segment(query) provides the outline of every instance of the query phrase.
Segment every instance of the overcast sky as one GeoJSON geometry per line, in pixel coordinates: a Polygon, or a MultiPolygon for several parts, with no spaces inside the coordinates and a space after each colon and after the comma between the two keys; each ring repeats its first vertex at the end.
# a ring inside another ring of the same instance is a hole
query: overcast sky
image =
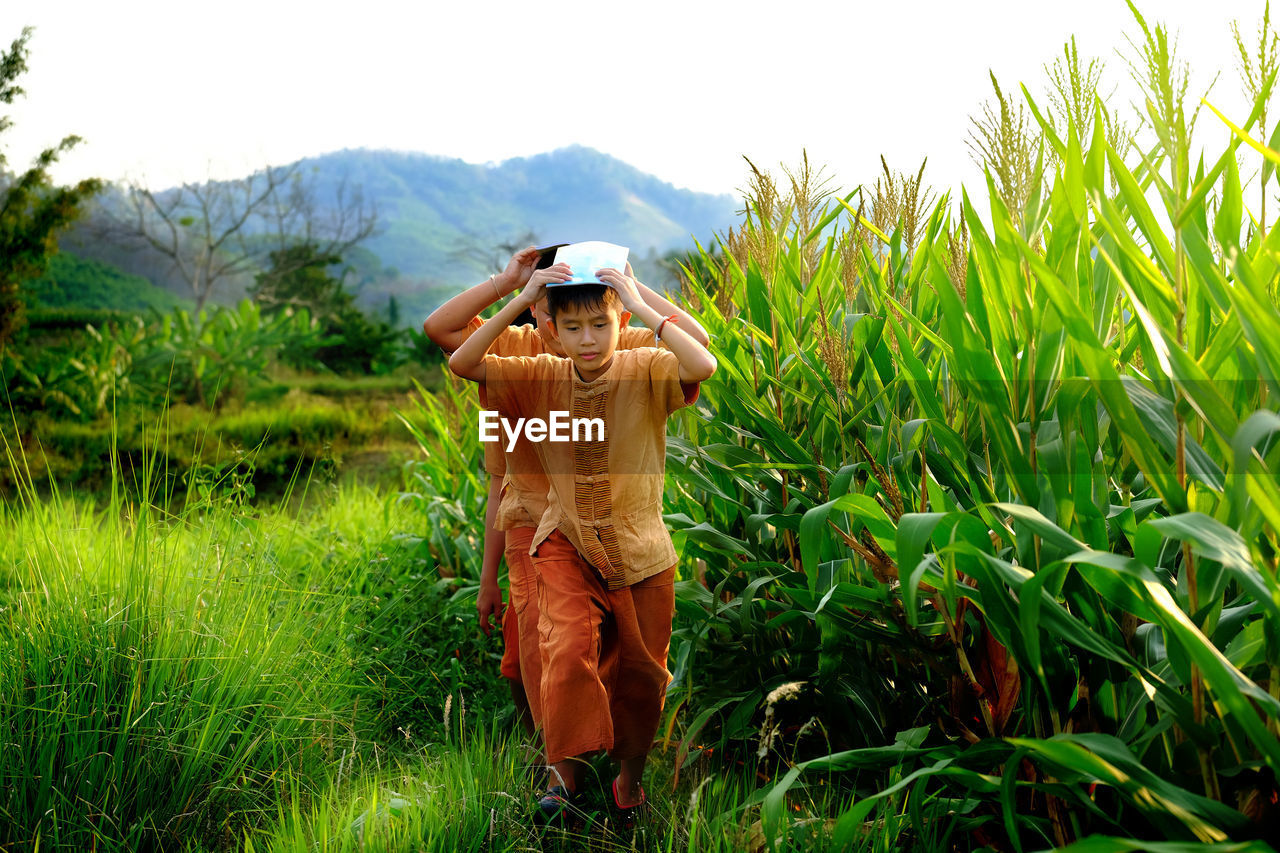
{"type": "MultiPolygon", "coordinates": [[[[1073,33],[1083,54],[1103,57],[1119,104],[1131,100],[1124,35],[1137,32],[1124,0],[1003,0],[863,2],[653,0],[642,4],[586,2],[292,2],[225,0],[217,4],[112,0],[0,0],[0,41],[7,45],[27,24],[36,27],[22,99],[7,111],[16,124],[0,138],[12,167],[24,166],[39,149],[72,132],[86,139],[57,172],[61,181],[87,176],[142,178],[155,185],[234,174],[344,148],[384,148],[493,162],[577,143],[604,151],[681,187],[728,193],[745,184],[744,154],[764,168],[798,161],[803,148],[845,186],[875,179],[882,152],[893,168],[914,171],[928,155],[927,181],[945,187],[978,183],[965,143],[970,118],[991,95],[988,68],[1011,90],[1020,80],[1040,94],[1050,64],[1073,33]]],[[[1218,70],[1223,72],[1209,99],[1239,120],[1244,108],[1229,22],[1237,18],[1251,38],[1265,4],[1240,0],[1144,0],[1138,5],[1150,24],[1161,20],[1180,35],[1180,53],[1192,63],[1192,92],[1199,95],[1218,70]]],[[[1220,124],[1206,111],[1200,120],[1218,148],[1220,124]]]]}

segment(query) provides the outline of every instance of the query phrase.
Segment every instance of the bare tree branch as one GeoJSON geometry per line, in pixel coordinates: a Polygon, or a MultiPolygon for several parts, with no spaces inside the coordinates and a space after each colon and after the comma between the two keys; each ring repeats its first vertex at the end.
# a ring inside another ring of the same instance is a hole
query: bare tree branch
{"type": "MultiPolygon", "coordinates": [[[[375,207],[366,203],[359,189],[351,190],[345,177],[340,180],[331,202],[322,205],[314,180],[303,175],[300,163],[284,166],[268,166],[242,179],[183,183],[178,187],[157,193],[139,182],[126,187],[124,213],[118,216],[117,229],[170,261],[175,272],[188,284],[198,310],[203,308],[220,283],[232,277],[267,270],[270,255],[292,245],[309,244],[321,255],[340,256],[376,232],[378,219],[375,207]]],[[[277,264],[272,273],[285,273],[277,264]]]]}

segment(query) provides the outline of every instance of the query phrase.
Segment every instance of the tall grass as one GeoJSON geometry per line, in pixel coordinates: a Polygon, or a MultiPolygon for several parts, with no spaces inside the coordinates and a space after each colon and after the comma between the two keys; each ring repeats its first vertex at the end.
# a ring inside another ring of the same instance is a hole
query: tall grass
{"type": "MultiPolygon", "coordinates": [[[[136,493],[116,480],[110,500],[95,505],[59,495],[40,501],[29,481],[0,512],[0,730],[0,847],[7,849],[229,849],[287,805],[326,786],[333,768],[365,758],[389,729],[411,730],[415,704],[428,698],[415,679],[388,677],[388,664],[397,660],[386,645],[435,636],[442,597],[415,573],[410,551],[392,536],[412,522],[398,505],[368,490],[306,483],[298,487],[327,490],[302,514],[247,505],[243,494],[225,482],[190,494],[176,515],[157,508],[145,483],[136,493]]],[[[10,448],[10,468],[23,470],[10,448]]]]}

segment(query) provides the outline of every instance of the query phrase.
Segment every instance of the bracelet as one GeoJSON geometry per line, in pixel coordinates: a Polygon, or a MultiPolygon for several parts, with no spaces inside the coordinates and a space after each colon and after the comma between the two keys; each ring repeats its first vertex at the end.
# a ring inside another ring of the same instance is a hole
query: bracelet
{"type": "Polygon", "coordinates": [[[498,299],[501,299],[503,296],[497,284],[496,279],[497,273],[491,273],[489,277],[489,281],[493,286],[498,299]]]}
{"type": "Polygon", "coordinates": [[[655,342],[661,342],[661,333],[666,323],[670,321],[673,325],[678,322],[678,315],[671,315],[664,318],[659,324],[655,332],[655,342]]]}

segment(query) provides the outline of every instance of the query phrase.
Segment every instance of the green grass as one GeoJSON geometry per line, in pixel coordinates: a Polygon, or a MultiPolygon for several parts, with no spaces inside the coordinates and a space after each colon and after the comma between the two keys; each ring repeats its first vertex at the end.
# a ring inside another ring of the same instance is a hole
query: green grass
{"type": "MultiPolygon", "coordinates": [[[[0,847],[56,849],[151,849],[195,840],[211,849],[226,848],[277,810],[286,780],[324,780],[337,763],[352,764],[397,728],[432,737],[412,722],[438,718],[444,694],[423,689],[420,679],[458,680],[458,666],[410,653],[422,647],[467,648],[423,557],[395,535],[414,523],[400,504],[366,488],[304,483],[297,490],[318,490],[302,513],[251,507],[230,487],[189,494],[173,514],[113,483],[111,499],[94,505],[55,493],[42,501],[26,480],[0,510],[0,692],[0,847]],[[412,677],[389,667],[419,663],[412,677]]],[[[485,658],[470,648],[458,658],[477,669],[485,658]]]]}
{"type": "MultiPolygon", "coordinates": [[[[270,459],[254,440],[349,436],[369,427],[352,402],[224,414],[218,436],[247,452],[230,464],[193,457],[202,479],[178,501],[162,475],[170,440],[148,442],[132,489],[112,475],[103,501],[85,505],[53,486],[43,502],[22,473],[0,521],[0,848],[776,850],[780,849],[1235,850],[1277,842],[1271,807],[1280,763],[1280,302],[1280,228],[1260,229],[1246,210],[1240,172],[1257,166],[1269,80],[1226,149],[1196,168],[1166,37],[1139,20],[1154,136],[1144,154],[1118,151],[1095,120],[1091,136],[1028,105],[1054,157],[1026,199],[1006,199],[992,179],[988,212],[969,194],[891,218],[827,193],[805,163],[786,192],[756,171],[743,225],[688,265],[687,293],[721,364],[695,408],[673,417],[665,510],[681,555],[668,726],[647,781],[655,812],[639,838],[538,839],[526,811],[538,786],[509,736],[494,647],[478,640],[468,590],[476,581],[484,494],[472,388],[449,380],[405,409],[404,423],[424,452],[396,500],[333,484],[326,472],[286,490],[279,509],[251,497],[248,478],[270,459]]],[[[122,422],[95,433],[68,433],[67,454],[134,445],[122,422]]]]}
{"type": "MultiPolygon", "coordinates": [[[[0,850],[537,850],[541,842],[528,810],[543,781],[527,746],[509,736],[512,723],[497,673],[497,646],[479,638],[469,600],[442,581],[415,541],[398,535],[416,522],[413,507],[371,489],[312,482],[295,486],[318,491],[301,511],[246,506],[230,491],[213,491],[169,515],[121,488],[103,504],[58,495],[40,501],[27,486],[0,511],[0,732],[0,850]]],[[[648,783],[654,811],[634,839],[597,827],[586,842],[591,850],[741,850],[760,836],[752,770],[721,774],[713,765],[694,766],[675,782],[676,749],[656,752],[648,783]]],[[[789,830],[806,840],[826,823],[801,820],[789,830]]],[[[556,836],[549,841],[569,849],[578,842],[556,836]]]]}
{"type": "MultiPolygon", "coordinates": [[[[591,823],[578,832],[542,828],[530,818],[532,805],[541,788],[541,773],[527,764],[528,748],[504,735],[481,729],[463,743],[432,749],[381,770],[366,768],[349,780],[330,779],[331,787],[302,807],[303,797],[293,797],[269,827],[248,837],[247,851],[352,851],[366,849],[396,851],[534,851],[544,849],[611,851],[737,851],[766,849],[768,842],[761,828],[754,779],[748,774],[708,767],[709,772],[673,783],[671,753],[655,752],[647,784],[651,808],[633,832],[624,832],[610,824],[604,805],[609,777],[601,761],[599,785],[592,787],[591,823]]],[[[830,840],[832,819],[800,815],[772,840],[781,849],[824,849],[830,840]]],[[[820,796],[818,806],[832,811],[832,804],[820,796]]]]}
{"type": "Polygon", "coordinates": [[[2,637],[5,659],[15,662],[2,675],[4,695],[18,698],[2,710],[4,730],[23,735],[4,745],[0,763],[6,769],[2,810],[10,843],[39,838],[47,846],[173,841],[193,833],[210,840],[239,830],[238,824],[266,806],[267,780],[284,769],[310,774],[320,768],[339,734],[352,727],[346,659],[334,655],[331,633],[317,628],[335,616],[333,592],[350,583],[340,566],[312,573],[305,587],[259,543],[251,524],[227,515],[214,524],[173,523],[144,508],[120,505],[101,513],[69,506],[34,509],[8,520],[21,549],[14,560],[2,637]]]}
{"type": "Polygon", "coordinates": [[[421,382],[430,390],[438,385],[440,376],[437,370],[416,370],[402,369],[394,373],[377,376],[343,376],[326,374],[286,373],[279,380],[250,390],[245,396],[248,403],[271,403],[291,395],[299,394],[345,400],[352,398],[385,397],[407,394],[413,390],[415,379],[421,382]]]}
{"type": "Polygon", "coordinates": [[[21,480],[35,482],[46,493],[50,482],[85,493],[102,495],[109,488],[114,467],[113,449],[127,480],[135,481],[150,464],[157,480],[182,488],[192,479],[250,470],[256,490],[276,499],[298,472],[340,477],[349,460],[364,479],[374,478],[389,486],[398,481],[397,467],[417,452],[395,411],[409,408],[409,396],[401,386],[410,380],[379,377],[360,381],[330,379],[348,389],[334,396],[331,388],[309,391],[297,387],[274,401],[251,402],[214,413],[202,407],[179,404],[160,412],[132,409],[87,423],[59,420],[42,415],[27,415],[0,427],[8,445],[25,448],[18,465],[0,464],[0,495],[14,495],[21,480]]]}

